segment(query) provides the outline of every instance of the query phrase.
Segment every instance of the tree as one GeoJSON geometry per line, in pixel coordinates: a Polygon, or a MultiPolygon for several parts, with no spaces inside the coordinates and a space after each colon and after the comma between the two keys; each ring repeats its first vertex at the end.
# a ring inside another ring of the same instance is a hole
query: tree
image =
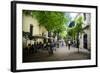
{"type": "Polygon", "coordinates": [[[53,32],[53,35],[58,37],[58,41],[61,36],[61,38],[65,37],[66,33],[65,34],[66,28],[66,24],[68,23],[69,19],[64,12],[59,12],[53,11],[55,12],[47,11],[34,11],[32,12],[34,17],[36,17],[40,24],[38,25],[43,26],[47,29],[49,33],[52,32],[53,32]]]}
{"type": "Polygon", "coordinates": [[[65,17],[65,13],[63,12],[58,12],[44,11],[33,11],[33,16],[35,16],[39,22],[40,24],[40,26],[44,26],[47,30],[51,32],[58,31],[58,30],[61,31],[58,29],[63,29],[66,22],[67,22],[67,18],[65,17]]]}
{"type": "Polygon", "coordinates": [[[84,21],[82,16],[80,16],[75,20],[76,24],[76,27],[75,28],[76,32],[82,33],[83,31],[82,32],[82,27],[83,21],[84,21]]]}
{"type": "Polygon", "coordinates": [[[47,30],[48,32],[52,32],[56,35],[57,35],[61,36],[65,34],[64,31],[66,31],[66,25],[69,21],[69,17],[66,15],[69,15],[64,12],[48,11],[38,11],[28,10],[24,10],[23,13],[27,15],[31,15],[31,16],[36,18],[38,21],[40,26],[44,26],[47,30]],[[62,33],[64,34],[61,34],[62,33]]]}
{"type": "Polygon", "coordinates": [[[71,36],[73,38],[80,36],[78,34],[80,33],[81,35],[83,31],[82,27],[83,21],[84,21],[82,16],[80,16],[78,17],[74,20],[75,24],[75,26],[71,28],[68,28],[68,32],[69,36],[71,36]]]}
{"type": "Polygon", "coordinates": [[[80,15],[81,16],[79,16],[74,19],[75,25],[73,28],[71,24],[71,28],[68,28],[68,37],[69,35],[72,39],[76,40],[77,44],[78,51],[79,53],[79,42],[80,44],[79,39],[79,34],[80,36],[83,32],[83,30],[82,26],[84,21],[84,17],[80,15]]]}

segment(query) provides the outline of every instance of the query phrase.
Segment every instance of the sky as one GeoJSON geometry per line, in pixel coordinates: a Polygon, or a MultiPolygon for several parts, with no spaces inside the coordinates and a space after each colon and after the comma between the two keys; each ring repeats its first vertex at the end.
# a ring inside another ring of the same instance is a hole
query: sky
{"type": "Polygon", "coordinates": [[[66,16],[70,18],[70,21],[68,23],[69,26],[70,22],[74,20],[78,13],[73,13],[69,12],[71,13],[66,13],[66,16]]]}
{"type": "Polygon", "coordinates": [[[73,21],[77,15],[79,13],[70,13],[71,19],[73,21]]]}

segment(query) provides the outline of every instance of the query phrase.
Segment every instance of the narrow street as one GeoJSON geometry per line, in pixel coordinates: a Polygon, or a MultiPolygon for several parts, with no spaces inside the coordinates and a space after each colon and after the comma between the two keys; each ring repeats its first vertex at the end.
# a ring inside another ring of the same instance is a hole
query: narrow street
{"type": "Polygon", "coordinates": [[[91,23],[90,18],[91,20],[91,14],[89,13],[70,12],[66,12],[60,11],[62,12],[52,11],[41,11],[27,10],[23,10],[23,29],[22,31],[23,35],[22,34],[23,42],[23,58],[23,63],[32,62],[56,61],[73,60],[84,60],[91,59],[91,23]],[[69,46],[71,45],[70,49],[68,49],[68,45],[69,46]],[[51,48],[55,47],[57,47],[56,48],[56,50],[51,48]],[[75,47],[80,47],[80,49],[76,48],[75,47]],[[67,46],[67,47],[65,46],[66,44],[67,46]],[[57,48],[58,47],[59,45],[59,48],[57,48]],[[72,47],[73,45],[74,47],[72,47]]]}
{"type": "Polygon", "coordinates": [[[30,55],[23,58],[23,62],[25,63],[28,62],[37,62],[50,61],[58,61],[71,60],[83,60],[90,59],[90,52],[88,50],[84,49],[79,49],[79,51],[78,53],[78,49],[73,47],[72,48],[71,46],[69,51],[68,47],[64,46],[60,46],[62,47],[56,48],[56,50],[52,51],[55,53],[53,55],[49,55],[47,50],[39,50],[38,52],[34,54],[30,54],[30,55]]]}

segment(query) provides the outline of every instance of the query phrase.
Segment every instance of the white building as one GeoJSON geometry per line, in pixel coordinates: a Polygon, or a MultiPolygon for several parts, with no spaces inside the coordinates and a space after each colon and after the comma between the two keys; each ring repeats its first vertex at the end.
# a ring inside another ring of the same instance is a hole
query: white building
{"type": "Polygon", "coordinates": [[[89,13],[85,13],[83,14],[84,18],[84,24],[82,25],[83,31],[82,36],[81,34],[79,38],[80,40],[80,48],[84,48],[90,50],[91,48],[91,14],[89,13]]]}

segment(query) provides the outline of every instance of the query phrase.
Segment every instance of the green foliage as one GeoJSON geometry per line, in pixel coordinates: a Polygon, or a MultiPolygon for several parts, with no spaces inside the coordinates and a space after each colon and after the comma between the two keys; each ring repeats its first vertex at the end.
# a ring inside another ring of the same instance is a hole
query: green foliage
{"type": "Polygon", "coordinates": [[[60,34],[62,37],[66,35],[67,34],[63,31],[66,31],[66,24],[68,23],[69,19],[64,12],[48,11],[37,11],[27,10],[23,10],[23,13],[26,15],[31,15],[31,16],[36,18],[38,21],[40,26],[44,26],[49,32],[52,32],[60,34]]]}
{"type": "Polygon", "coordinates": [[[64,14],[63,12],[58,12],[44,11],[36,11],[38,12],[34,11],[33,12],[33,16],[37,18],[40,24],[40,26],[44,26],[48,31],[55,31],[60,32],[64,30],[66,30],[64,26],[67,21],[67,19],[64,14]]]}
{"type": "Polygon", "coordinates": [[[68,31],[64,31],[60,33],[60,35],[62,38],[66,38],[67,32],[68,31]]]}
{"type": "Polygon", "coordinates": [[[77,35],[78,33],[82,34],[83,30],[82,27],[83,21],[84,21],[82,16],[80,16],[76,18],[75,21],[76,24],[74,28],[68,29],[68,35],[72,37],[74,40],[76,36],[77,37],[79,36],[77,35]]]}
{"type": "Polygon", "coordinates": [[[82,33],[82,27],[83,21],[84,21],[82,16],[80,16],[75,20],[76,24],[76,25],[75,29],[77,33],[78,32],[82,33]]]}
{"type": "Polygon", "coordinates": [[[65,37],[67,35],[72,37],[73,38],[77,37],[77,33],[82,33],[83,29],[82,31],[83,18],[84,17],[80,16],[76,18],[75,17],[75,21],[74,19],[76,25],[74,26],[76,27],[71,28],[71,29],[67,27],[67,24],[70,20],[71,22],[70,15],[67,13],[62,12],[50,11],[36,11],[28,10],[24,10],[23,13],[27,15],[31,15],[31,16],[36,18],[38,21],[40,26],[44,26],[48,31],[48,32],[52,32],[61,36],[61,37],[65,37]]]}

